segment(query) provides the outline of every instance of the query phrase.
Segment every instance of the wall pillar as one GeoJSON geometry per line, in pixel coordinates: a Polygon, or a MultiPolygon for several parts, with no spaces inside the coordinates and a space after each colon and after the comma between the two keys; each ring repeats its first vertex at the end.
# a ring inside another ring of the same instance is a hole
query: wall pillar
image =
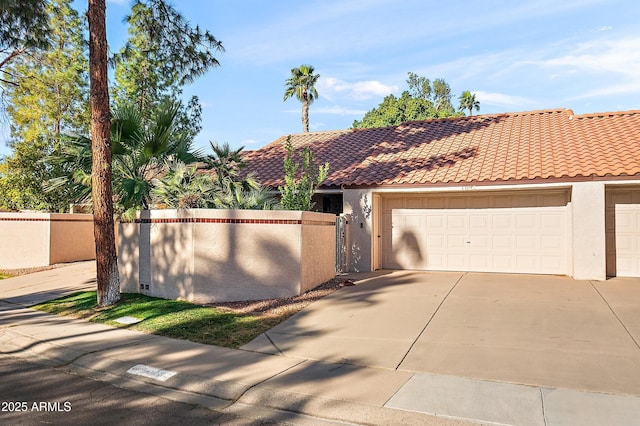
{"type": "Polygon", "coordinates": [[[573,266],[573,275],[574,279],[595,280],[606,280],[606,238],[605,215],[605,187],[604,182],[581,182],[573,184],[571,197],[573,266]]]}
{"type": "Polygon", "coordinates": [[[365,272],[372,271],[372,240],[373,218],[373,195],[371,190],[367,189],[345,189],[343,195],[343,212],[352,215],[348,225],[349,239],[349,253],[348,258],[350,259],[349,272],[365,272]]]}

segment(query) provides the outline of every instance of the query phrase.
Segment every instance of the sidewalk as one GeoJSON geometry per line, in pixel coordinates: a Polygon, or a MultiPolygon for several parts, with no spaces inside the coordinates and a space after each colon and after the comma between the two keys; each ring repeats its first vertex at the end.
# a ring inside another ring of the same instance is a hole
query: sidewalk
{"type": "Polygon", "coordinates": [[[187,402],[224,412],[273,421],[305,425],[342,424],[421,424],[454,425],[468,422],[523,425],[636,424],[640,407],[640,397],[592,393],[567,389],[545,388],[449,376],[313,361],[306,359],[229,349],[177,340],[60,317],[28,309],[30,305],[76,291],[95,287],[93,263],[89,262],[0,281],[0,352],[13,356],[33,358],[52,366],[73,370],[85,376],[182,402],[187,402]]]}

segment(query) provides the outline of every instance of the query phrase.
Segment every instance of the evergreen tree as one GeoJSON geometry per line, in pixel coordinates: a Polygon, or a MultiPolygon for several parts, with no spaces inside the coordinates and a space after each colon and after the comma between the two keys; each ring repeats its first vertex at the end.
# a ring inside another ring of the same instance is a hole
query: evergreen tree
{"type": "Polygon", "coordinates": [[[460,113],[456,113],[451,104],[451,89],[444,79],[437,79],[432,82],[425,77],[409,72],[407,82],[409,88],[398,97],[392,94],[385,97],[382,103],[366,113],[362,119],[353,121],[352,128],[370,128],[394,126],[410,121],[449,117],[463,115],[460,113]]]}
{"type": "Polygon", "coordinates": [[[66,192],[45,193],[41,190],[43,182],[65,173],[64,166],[50,164],[46,158],[57,151],[63,142],[61,135],[65,133],[86,131],[89,122],[88,99],[88,62],[85,55],[86,43],[83,37],[85,26],[71,4],[71,0],[53,0],[46,4],[49,31],[47,41],[48,48],[32,48],[29,53],[16,57],[5,69],[6,80],[2,85],[7,103],[6,111],[10,121],[12,155],[4,159],[0,180],[0,206],[6,208],[60,211],[67,209],[69,200],[66,192]]]}
{"type": "Polygon", "coordinates": [[[197,97],[193,97],[186,105],[180,101],[183,86],[192,82],[212,68],[220,65],[214,54],[225,51],[222,45],[209,31],[204,31],[197,27],[192,27],[177,10],[163,0],[150,0],[146,2],[139,0],[132,5],[131,13],[127,18],[129,37],[127,43],[114,58],[116,84],[114,92],[114,99],[117,106],[124,104],[132,104],[137,107],[145,119],[149,119],[162,102],[170,101],[179,105],[177,124],[179,129],[192,139],[201,130],[201,107],[197,97]]]}
{"type": "Polygon", "coordinates": [[[110,129],[110,118],[107,61],[106,8],[105,0],[88,0],[89,48],[91,121],[91,143],[92,163],[91,174],[94,232],[96,251],[97,305],[103,307],[116,304],[120,299],[120,285],[118,269],[115,237],[112,183],[112,163],[110,129]]]}
{"type": "Polygon", "coordinates": [[[25,53],[28,49],[36,47],[43,48],[48,46],[48,38],[49,26],[46,0],[1,0],[0,5],[0,81],[7,82],[3,68],[11,62],[11,60],[25,53]]]}

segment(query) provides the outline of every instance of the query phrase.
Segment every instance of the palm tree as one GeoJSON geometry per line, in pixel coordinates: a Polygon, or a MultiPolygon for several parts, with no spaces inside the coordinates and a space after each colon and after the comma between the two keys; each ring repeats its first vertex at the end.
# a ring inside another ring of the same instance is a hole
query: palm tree
{"type": "Polygon", "coordinates": [[[209,174],[198,173],[196,164],[188,165],[179,160],[170,159],[166,164],[165,168],[167,171],[165,175],[152,181],[153,189],[151,190],[154,200],[168,208],[180,209],[189,208],[207,208],[211,207],[212,201],[216,189],[214,180],[209,174]]]}
{"type": "Polygon", "coordinates": [[[302,65],[298,68],[291,69],[291,77],[285,81],[286,88],[284,96],[284,101],[294,96],[302,103],[302,120],[304,132],[309,132],[309,122],[308,111],[309,107],[318,96],[315,86],[320,76],[319,74],[314,74],[314,67],[310,65],[302,65]]]}
{"type": "MultiPolygon", "coordinates": [[[[166,171],[166,163],[171,160],[189,164],[200,160],[200,153],[192,151],[192,140],[175,128],[178,105],[167,101],[159,106],[154,118],[148,122],[144,120],[138,110],[130,105],[121,106],[113,112],[110,129],[112,164],[113,197],[118,213],[130,217],[137,210],[149,208],[152,200],[152,181],[166,171]]],[[[75,136],[66,144],[63,152],[51,161],[71,165],[72,174],[50,181],[45,185],[48,192],[62,187],[71,186],[75,192],[77,200],[87,202],[91,197],[91,152],[88,148],[91,144],[91,140],[85,136],[75,136]]]]}
{"type": "Polygon", "coordinates": [[[199,153],[192,151],[192,140],[176,129],[177,116],[179,105],[171,102],[164,102],[159,107],[154,117],[150,122],[146,123],[137,109],[131,105],[118,108],[114,113],[112,126],[114,163],[114,194],[122,211],[132,213],[140,209],[148,209],[151,203],[151,197],[152,181],[166,170],[164,166],[168,160],[178,160],[188,164],[199,161],[199,153]]]}
{"type": "Polygon", "coordinates": [[[207,168],[214,171],[220,183],[227,178],[234,179],[238,178],[240,171],[247,166],[246,162],[242,159],[242,151],[245,147],[241,147],[235,150],[230,147],[229,143],[220,144],[210,141],[210,146],[213,152],[213,155],[207,155],[204,159],[207,168]]]}
{"type": "Polygon", "coordinates": [[[478,112],[480,109],[480,103],[476,100],[476,96],[469,91],[464,91],[459,98],[460,102],[459,109],[461,111],[469,109],[469,114],[471,117],[474,107],[478,112]]]}

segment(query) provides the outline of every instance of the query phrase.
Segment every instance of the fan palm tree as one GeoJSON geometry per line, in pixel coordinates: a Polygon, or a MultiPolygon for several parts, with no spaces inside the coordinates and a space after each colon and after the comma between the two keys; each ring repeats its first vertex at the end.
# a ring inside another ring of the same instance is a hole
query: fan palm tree
{"type": "MultiPolygon", "coordinates": [[[[170,160],[178,160],[188,164],[198,161],[200,157],[198,152],[192,151],[192,141],[182,132],[177,131],[175,126],[178,106],[170,101],[160,105],[153,119],[146,123],[136,108],[129,105],[123,106],[114,111],[111,121],[111,129],[113,176],[113,193],[118,213],[128,212],[127,217],[139,209],[147,209],[151,203],[152,181],[164,171],[166,162],[170,160]]],[[[73,185],[78,201],[89,200],[91,192],[91,140],[85,136],[74,136],[70,141],[62,153],[53,160],[73,165],[73,173],[65,177],[49,181],[46,186],[46,190],[51,191],[66,185],[73,185]]]]}
{"type": "Polygon", "coordinates": [[[245,168],[247,164],[243,159],[241,154],[244,147],[233,150],[227,142],[221,145],[215,142],[210,142],[210,146],[213,152],[211,155],[207,155],[204,159],[207,168],[214,171],[220,183],[227,178],[235,180],[239,177],[240,171],[245,168]]]}
{"type": "Polygon", "coordinates": [[[469,110],[469,115],[472,116],[474,107],[478,112],[480,109],[480,103],[476,100],[476,96],[469,91],[464,91],[459,98],[460,102],[459,109],[460,111],[469,110]]]}
{"type": "Polygon", "coordinates": [[[166,164],[166,174],[152,181],[153,188],[151,192],[155,200],[166,207],[175,209],[192,208],[208,208],[212,206],[212,201],[216,189],[214,181],[211,176],[207,174],[199,173],[195,164],[188,165],[179,160],[170,159],[166,164]]]}
{"type": "Polygon", "coordinates": [[[304,132],[309,132],[309,118],[308,113],[309,107],[318,96],[315,86],[320,76],[319,74],[314,74],[314,67],[310,65],[302,65],[298,68],[291,69],[291,77],[285,81],[286,87],[284,97],[285,101],[294,96],[302,103],[302,120],[304,132]]]}

